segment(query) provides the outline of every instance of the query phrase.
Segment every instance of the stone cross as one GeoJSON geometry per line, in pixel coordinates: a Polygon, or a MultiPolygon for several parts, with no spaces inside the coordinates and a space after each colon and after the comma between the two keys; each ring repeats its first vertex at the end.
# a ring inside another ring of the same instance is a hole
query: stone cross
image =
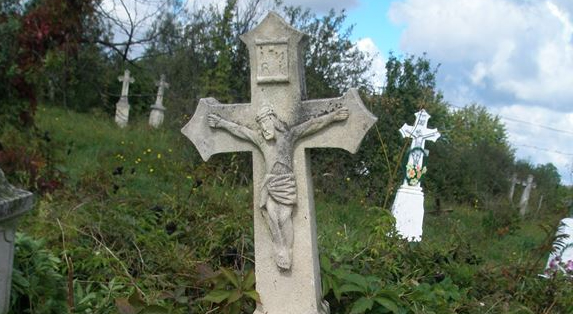
{"type": "Polygon", "coordinates": [[[304,100],[305,92],[302,52],[307,36],[293,28],[275,13],[270,12],[258,26],[240,37],[249,49],[251,72],[251,103],[225,105],[212,98],[201,99],[194,115],[182,131],[195,145],[205,162],[212,155],[218,153],[244,151],[252,152],[253,161],[255,270],[256,278],[256,287],[262,303],[257,304],[256,314],[329,314],[328,304],[322,300],[312,181],[311,177],[309,148],[320,147],[337,147],[354,153],[366,132],[377,120],[364,106],[356,90],[352,89],[340,98],[313,100],[304,100]]]}
{"type": "Polygon", "coordinates": [[[515,186],[518,182],[517,178],[517,174],[514,173],[510,181],[511,183],[509,193],[509,198],[510,202],[513,202],[513,198],[515,189],[515,186]]]}
{"type": "MultiPolygon", "coordinates": [[[[427,140],[434,142],[441,136],[437,129],[428,129],[427,126],[428,121],[431,116],[423,109],[415,114],[416,118],[414,125],[412,126],[405,123],[399,130],[403,138],[412,138],[412,142],[410,147],[411,151],[408,158],[407,164],[411,164],[415,167],[419,165],[420,169],[423,165],[423,161],[424,155],[428,153],[424,148],[426,139],[427,140]],[[425,151],[413,151],[414,148],[420,148],[425,151]]],[[[416,186],[420,186],[420,182],[418,182],[416,186]]],[[[405,179],[403,184],[407,184],[405,179]]]]}
{"type": "Polygon", "coordinates": [[[169,88],[169,84],[165,80],[165,76],[163,73],[160,77],[160,81],[155,84],[158,86],[157,98],[155,104],[151,106],[151,111],[149,119],[149,125],[157,129],[162,123],[164,118],[164,112],[166,108],[163,106],[163,102],[164,92],[165,88],[169,88]]]}
{"type": "Polygon", "coordinates": [[[0,168],[0,314],[6,314],[9,307],[14,250],[14,240],[17,222],[21,216],[32,208],[33,202],[33,196],[30,192],[18,189],[9,184],[0,168]]]}
{"type": "Polygon", "coordinates": [[[130,77],[130,71],[126,69],[123,76],[119,76],[118,79],[121,82],[123,82],[122,87],[121,95],[120,99],[116,105],[116,112],[115,121],[121,128],[126,127],[129,119],[129,111],[130,107],[128,102],[128,98],[129,84],[135,82],[134,78],[130,77]]]}
{"type": "Polygon", "coordinates": [[[424,147],[426,140],[435,141],[440,137],[440,133],[435,129],[428,129],[427,125],[430,115],[423,109],[415,114],[416,118],[414,125],[412,126],[405,124],[401,127],[400,132],[404,138],[411,137],[412,141],[407,163],[412,168],[407,170],[407,174],[412,171],[414,180],[409,181],[405,178],[402,185],[398,190],[392,208],[392,213],[396,220],[396,228],[398,233],[406,239],[414,241],[420,241],[423,233],[424,203],[424,196],[417,173],[423,175],[423,156],[428,154],[424,147]],[[413,169],[418,169],[415,173],[413,169]]]}
{"type": "Polygon", "coordinates": [[[520,212],[520,213],[523,217],[527,212],[528,203],[530,195],[532,189],[536,187],[536,184],[532,181],[534,180],[534,176],[533,175],[529,175],[527,181],[524,181],[520,183],[524,186],[525,186],[524,190],[523,190],[519,204],[520,212]]]}

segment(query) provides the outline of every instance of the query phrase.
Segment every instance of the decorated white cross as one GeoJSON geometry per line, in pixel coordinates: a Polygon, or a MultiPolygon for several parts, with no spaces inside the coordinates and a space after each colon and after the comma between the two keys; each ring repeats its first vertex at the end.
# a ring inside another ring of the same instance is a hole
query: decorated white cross
{"type": "Polygon", "coordinates": [[[247,151],[253,153],[254,229],[256,288],[261,298],[255,314],[324,314],[329,312],[327,304],[322,300],[312,182],[311,178],[309,148],[318,147],[335,147],[344,149],[352,153],[356,151],[364,135],[377,119],[365,108],[356,90],[352,89],[340,98],[313,100],[304,101],[305,91],[302,52],[302,46],[306,41],[306,35],[294,29],[275,13],[270,13],[258,26],[241,37],[249,49],[251,70],[251,103],[225,105],[212,98],[201,99],[194,115],[182,131],[195,145],[204,160],[217,153],[247,151]]]}
{"type": "Polygon", "coordinates": [[[440,133],[435,129],[428,129],[427,125],[430,115],[423,109],[416,113],[416,119],[413,126],[404,124],[400,130],[400,132],[404,138],[410,137],[412,140],[406,166],[406,173],[404,181],[402,185],[398,190],[392,208],[392,213],[396,220],[396,229],[399,234],[407,239],[415,241],[420,241],[423,233],[424,204],[424,196],[420,184],[422,176],[426,173],[426,169],[423,162],[424,156],[428,154],[424,147],[426,140],[435,141],[440,137],[440,133]]]}
{"type": "MultiPolygon", "coordinates": [[[[412,138],[407,164],[408,169],[412,168],[414,172],[425,172],[423,163],[424,155],[428,154],[427,150],[423,149],[427,140],[434,142],[441,136],[437,129],[431,129],[427,128],[428,121],[431,116],[423,109],[415,114],[416,118],[414,125],[412,126],[405,123],[399,130],[401,134],[404,138],[412,138]],[[409,168],[408,165],[412,165],[409,168]]],[[[420,180],[410,180],[410,185],[420,186],[420,180]]],[[[403,185],[408,184],[408,180],[405,178],[403,185]]],[[[406,177],[408,179],[408,173],[406,177]]]]}

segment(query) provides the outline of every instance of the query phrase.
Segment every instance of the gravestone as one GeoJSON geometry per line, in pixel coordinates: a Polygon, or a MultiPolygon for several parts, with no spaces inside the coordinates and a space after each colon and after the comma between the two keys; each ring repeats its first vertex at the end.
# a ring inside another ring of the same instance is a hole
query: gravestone
{"type": "Polygon", "coordinates": [[[158,86],[158,90],[155,104],[151,106],[151,111],[149,119],[149,125],[155,128],[157,128],[163,123],[165,107],[163,107],[163,102],[164,92],[165,88],[169,88],[169,84],[165,80],[165,76],[163,73],[160,77],[160,81],[156,85],[158,86]]]}
{"type": "Polygon", "coordinates": [[[130,77],[130,71],[126,69],[123,76],[119,76],[118,79],[121,82],[123,82],[122,87],[121,96],[119,100],[116,105],[116,111],[115,120],[116,124],[122,128],[128,125],[129,115],[130,106],[128,100],[129,84],[135,82],[134,78],[130,77]]]}
{"type": "Polygon", "coordinates": [[[513,198],[515,190],[515,185],[518,183],[517,174],[514,173],[510,181],[510,188],[508,197],[510,202],[513,202],[513,198]]]}
{"type": "Polygon", "coordinates": [[[527,214],[527,209],[530,196],[531,190],[536,187],[536,184],[532,181],[534,180],[534,176],[533,175],[529,175],[526,181],[521,182],[521,184],[526,187],[523,190],[519,204],[519,207],[521,216],[523,216],[527,214]]]}
{"type": "Polygon", "coordinates": [[[303,67],[303,45],[307,40],[307,36],[288,25],[279,15],[270,12],[258,26],[240,37],[249,50],[251,72],[251,103],[225,105],[212,98],[201,99],[194,115],[182,131],[194,144],[205,161],[212,155],[218,153],[244,151],[252,152],[253,165],[255,266],[256,288],[261,301],[255,310],[255,314],[329,314],[328,304],[322,300],[313,193],[311,177],[309,148],[320,147],[331,147],[342,148],[354,154],[364,135],[377,119],[365,108],[356,90],[352,89],[340,98],[313,100],[306,100],[303,67]]]}
{"type": "Polygon", "coordinates": [[[416,118],[414,126],[404,124],[400,130],[401,135],[405,138],[412,138],[406,166],[406,175],[403,183],[398,190],[392,208],[392,213],[396,220],[396,228],[398,233],[403,237],[409,240],[416,241],[421,241],[423,230],[424,206],[424,195],[420,184],[422,177],[425,175],[426,169],[423,158],[429,153],[424,148],[426,140],[435,142],[440,137],[440,133],[435,129],[428,129],[427,126],[428,121],[431,116],[423,109],[415,114],[416,118]]]}
{"type": "Polygon", "coordinates": [[[27,191],[15,188],[7,182],[1,169],[0,170],[0,314],[6,314],[8,311],[10,296],[13,262],[14,250],[14,241],[17,222],[21,216],[32,208],[33,202],[33,194],[27,191]]]}
{"type": "Polygon", "coordinates": [[[547,277],[554,274],[559,271],[569,275],[573,277],[573,218],[566,218],[561,220],[556,235],[560,238],[554,244],[554,248],[549,257],[546,265],[544,277],[545,275],[547,277]]]}

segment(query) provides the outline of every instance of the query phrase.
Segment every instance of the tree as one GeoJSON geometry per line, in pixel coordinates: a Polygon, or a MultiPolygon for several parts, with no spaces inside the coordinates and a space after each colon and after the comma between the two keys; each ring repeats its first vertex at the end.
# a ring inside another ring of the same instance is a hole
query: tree
{"type": "Polygon", "coordinates": [[[474,104],[453,112],[446,121],[442,139],[436,143],[432,157],[432,169],[428,174],[428,190],[439,194],[446,199],[464,202],[473,202],[477,199],[483,200],[492,196],[507,193],[508,182],[513,166],[513,151],[508,143],[505,128],[498,117],[488,113],[485,107],[474,104]]]}

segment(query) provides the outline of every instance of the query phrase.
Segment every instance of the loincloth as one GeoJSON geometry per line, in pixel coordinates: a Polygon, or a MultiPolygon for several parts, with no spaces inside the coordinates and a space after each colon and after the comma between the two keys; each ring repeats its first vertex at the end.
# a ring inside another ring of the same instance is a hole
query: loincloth
{"type": "Polygon", "coordinates": [[[293,173],[286,174],[267,174],[264,179],[261,192],[260,202],[259,204],[260,208],[265,209],[269,196],[278,203],[285,205],[292,205],[296,204],[296,187],[295,178],[293,173]]]}

